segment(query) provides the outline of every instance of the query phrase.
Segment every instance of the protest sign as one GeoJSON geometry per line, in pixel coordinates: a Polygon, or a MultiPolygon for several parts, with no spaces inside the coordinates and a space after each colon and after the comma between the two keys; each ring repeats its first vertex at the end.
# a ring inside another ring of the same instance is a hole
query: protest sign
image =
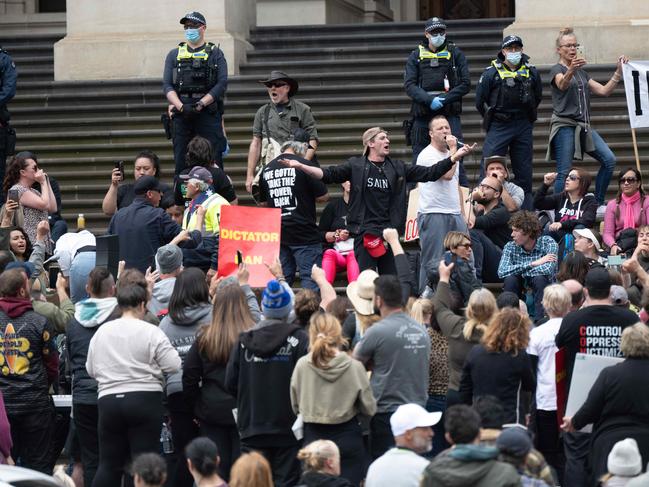
{"type": "Polygon", "coordinates": [[[244,262],[247,266],[250,273],[249,283],[251,287],[265,287],[268,281],[273,279],[265,264],[270,264],[279,256],[281,224],[281,209],[274,209],[224,205],[221,210],[220,230],[218,260],[218,276],[227,276],[236,272],[238,266],[237,257],[237,250],[241,253],[244,262]]]}

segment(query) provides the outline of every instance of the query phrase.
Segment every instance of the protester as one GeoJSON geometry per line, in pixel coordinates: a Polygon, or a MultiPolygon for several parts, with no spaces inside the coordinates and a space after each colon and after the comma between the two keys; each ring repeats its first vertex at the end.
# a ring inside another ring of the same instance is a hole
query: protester
{"type": "Polygon", "coordinates": [[[385,487],[397,485],[405,487],[414,486],[419,486],[423,471],[428,464],[427,460],[419,455],[429,452],[432,448],[433,430],[430,428],[440,421],[442,413],[438,412],[428,412],[418,404],[409,403],[400,405],[390,418],[390,425],[394,440],[395,446],[387,451],[369,466],[365,487],[385,487]]]}
{"type": "Polygon", "coordinates": [[[274,487],[272,474],[269,462],[259,453],[252,451],[252,452],[243,454],[233,465],[231,479],[228,487],[248,487],[252,486],[259,487],[274,487]]]}
{"type": "MultiPolygon", "coordinates": [[[[565,346],[565,371],[557,370],[557,374],[565,374],[566,391],[570,390],[573,367],[577,353],[587,353],[611,356],[617,356],[621,354],[619,337],[621,337],[624,329],[638,322],[638,316],[629,310],[613,306],[609,299],[611,283],[610,273],[602,267],[595,267],[590,270],[586,276],[584,293],[586,297],[585,305],[582,309],[567,314],[564,318],[555,339],[556,346],[560,349],[565,346]]],[[[591,439],[590,433],[568,431],[564,436],[564,446],[566,461],[564,479],[565,485],[586,485],[586,475],[584,463],[591,439]]]]}
{"type": "Polygon", "coordinates": [[[318,226],[322,239],[327,247],[323,253],[322,264],[328,282],[333,283],[338,272],[346,269],[348,284],[358,279],[359,269],[354,253],[354,239],[350,235],[347,225],[347,219],[349,212],[350,189],[351,185],[349,181],[342,182],[343,193],[342,197],[331,199],[324,208],[318,226]]]}
{"type": "MultiPolygon", "coordinates": [[[[589,424],[593,424],[592,440],[588,449],[588,464],[591,470],[589,485],[596,485],[597,480],[607,472],[607,456],[616,443],[626,438],[631,438],[636,441],[641,455],[646,460],[649,456],[649,426],[644,422],[636,419],[646,417],[649,413],[649,401],[643,393],[649,384],[649,329],[643,322],[624,328],[620,343],[620,352],[626,357],[623,362],[603,369],[590,390],[587,400],[572,417],[565,417],[561,428],[573,434],[589,424]]],[[[634,474],[640,473],[641,465],[639,457],[637,463],[638,467],[634,474]]]]}
{"type": "MultiPolygon", "coordinates": [[[[214,487],[227,487],[227,483],[220,477],[218,472],[219,462],[219,453],[216,445],[211,439],[204,437],[194,438],[184,449],[188,469],[194,481],[193,485],[197,486],[214,487]]],[[[173,486],[180,485],[174,482],[173,486]]]]}
{"type": "Polygon", "coordinates": [[[54,255],[58,257],[57,261],[63,276],[69,279],[71,300],[75,304],[88,297],[86,290],[86,284],[90,273],[96,264],[96,239],[94,235],[87,230],[81,230],[77,232],[70,232],[63,235],[57,240],[54,255]]]}
{"type": "MultiPolygon", "coordinates": [[[[502,191],[500,196],[504,205],[510,212],[514,212],[522,208],[525,194],[522,188],[509,180],[510,176],[509,169],[507,163],[507,157],[502,155],[494,155],[489,157],[484,157],[485,171],[485,175],[493,177],[498,179],[502,187],[502,191]]],[[[472,194],[472,199],[475,200],[478,195],[475,191],[472,194]]]]}
{"type": "Polygon", "coordinates": [[[621,487],[628,486],[633,478],[637,478],[642,471],[642,459],[638,450],[637,442],[631,438],[627,438],[616,443],[607,458],[607,473],[599,479],[601,487],[621,487]]]}
{"type": "Polygon", "coordinates": [[[14,460],[24,467],[50,474],[54,465],[50,464],[48,448],[43,447],[49,444],[53,436],[54,412],[48,393],[49,386],[56,382],[58,371],[58,355],[54,340],[54,330],[47,320],[33,310],[30,298],[28,277],[24,269],[9,269],[0,274],[0,325],[4,335],[3,368],[4,372],[0,376],[0,391],[4,398],[6,411],[12,431],[13,443],[12,455],[14,460]]]}
{"type": "Polygon", "coordinates": [[[295,316],[295,322],[308,331],[309,326],[309,322],[312,316],[319,311],[321,311],[320,302],[320,297],[314,290],[302,288],[295,295],[295,302],[294,306],[295,316]]]}
{"type": "MultiPolygon", "coordinates": [[[[134,161],[134,182],[122,184],[126,176],[123,172],[123,164],[119,167],[112,168],[111,176],[111,184],[102,202],[102,210],[106,215],[111,216],[116,213],[119,209],[127,207],[134,201],[136,196],[135,189],[135,184],[142,176],[152,176],[159,180],[161,177],[161,170],[159,158],[156,154],[148,150],[144,150],[137,154],[134,161]]],[[[170,193],[170,187],[164,183],[160,183],[161,192],[165,194],[170,193]]]]}
{"type": "Polygon", "coordinates": [[[649,284],[647,272],[649,269],[649,225],[643,225],[638,228],[637,245],[630,258],[625,261],[622,265],[622,269],[629,275],[629,285],[625,286],[627,290],[631,303],[639,307],[642,302],[642,297],[645,292],[645,289],[649,289],[649,284]]]}
{"type": "Polygon", "coordinates": [[[264,317],[252,330],[241,333],[228,362],[225,383],[229,392],[237,398],[237,423],[241,440],[241,448],[243,452],[255,450],[263,453],[272,466],[274,483],[278,487],[293,486],[299,478],[299,464],[296,458],[299,447],[291,428],[296,419],[290,404],[290,379],[297,361],[307,353],[308,338],[305,332],[299,325],[289,324],[288,317],[292,310],[292,297],[288,290],[276,280],[270,280],[262,296],[262,310],[264,317]],[[269,384],[273,385],[272,389],[268,389],[269,384]],[[263,403],[264,408],[257,407],[263,403]]]}
{"type": "Polygon", "coordinates": [[[163,487],[167,478],[167,467],[164,459],[155,453],[144,453],[137,456],[134,460],[131,466],[131,474],[133,475],[135,487],[163,487]]]}
{"type": "Polygon", "coordinates": [[[95,379],[98,385],[99,439],[100,451],[99,466],[93,483],[93,487],[113,487],[119,484],[128,461],[140,453],[158,451],[163,412],[162,407],[162,375],[177,372],[182,364],[180,358],[163,331],[141,319],[145,316],[148,297],[147,284],[142,274],[135,270],[126,270],[121,277],[117,289],[117,301],[122,313],[121,318],[103,324],[97,331],[90,342],[86,367],[89,375],[95,379]]]}
{"type": "Polygon", "coordinates": [[[451,405],[460,402],[459,392],[461,375],[465,360],[472,347],[479,342],[497,308],[495,299],[491,291],[485,288],[478,289],[471,294],[465,311],[464,316],[455,314],[451,309],[451,299],[449,281],[453,266],[440,262],[439,266],[440,282],[433,300],[433,307],[436,319],[442,333],[448,339],[448,360],[449,378],[447,400],[447,404],[451,405]]]}
{"type": "Polygon", "coordinates": [[[337,444],[330,440],[316,440],[308,444],[298,452],[298,459],[302,461],[303,465],[303,472],[299,485],[307,487],[351,487],[352,484],[346,479],[341,476],[340,454],[337,444]]]}
{"type": "Polygon", "coordinates": [[[635,168],[630,167],[620,171],[618,179],[619,188],[616,197],[607,203],[604,219],[603,241],[610,249],[611,256],[626,253],[630,253],[634,250],[633,239],[633,233],[637,234],[638,228],[649,223],[648,217],[649,209],[649,200],[646,196],[642,187],[642,174],[635,168]]]}
{"type": "Polygon", "coordinates": [[[90,273],[86,287],[90,297],[81,301],[75,305],[75,317],[68,322],[66,329],[66,341],[68,361],[72,376],[72,415],[80,446],[81,459],[83,466],[84,485],[92,485],[99,461],[97,382],[87,373],[86,366],[88,350],[92,337],[104,323],[117,319],[121,314],[115,295],[115,282],[108,270],[97,266],[90,273]]]}
{"type": "Polygon", "coordinates": [[[622,77],[622,65],[629,60],[624,54],[618,58],[615,73],[607,83],[603,85],[591,78],[589,74],[582,69],[587,63],[583,56],[578,56],[577,49],[579,45],[573,29],[568,27],[560,30],[556,42],[556,49],[560,61],[550,69],[553,108],[548,149],[545,160],[557,160],[557,177],[554,183],[554,193],[559,194],[564,188],[564,180],[575,159],[582,160],[585,152],[600,162],[600,169],[596,177],[595,198],[598,208],[598,216],[603,216],[606,191],[616,163],[615,156],[597,131],[592,128],[590,100],[591,94],[607,97],[612,93],[622,77]]]}
{"type": "Polygon", "coordinates": [[[532,447],[532,441],[528,432],[523,427],[511,427],[504,430],[498,437],[496,441],[496,445],[500,453],[499,460],[512,465],[517,471],[521,477],[521,485],[528,487],[550,487],[554,486],[554,482],[548,484],[542,480],[529,476],[525,471],[525,465],[527,457],[532,447]]]}
{"type": "MultiPolygon", "coordinates": [[[[180,357],[183,364],[199,329],[212,321],[212,306],[209,300],[208,287],[203,273],[199,268],[190,267],[182,271],[176,279],[169,302],[168,313],[161,321],[159,327],[164,333],[180,357]]],[[[172,436],[177,460],[176,470],[170,475],[175,487],[191,487],[192,483],[191,476],[184,462],[183,453],[186,446],[198,433],[194,419],[194,413],[187,401],[183,392],[182,370],[165,376],[165,389],[168,409],[171,421],[172,436]]]]}
{"type": "Polygon", "coordinates": [[[521,485],[519,475],[511,465],[497,461],[498,448],[479,445],[480,425],[480,417],[474,410],[465,405],[454,405],[447,410],[445,416],[446,439],[454,446],[435,457],[432,461],[424,470],[420,487],[442,487],[446,486],[461,487],[517,487],[521,485]]]}
{"type": "Polygon", "coordinates": [[[576,250],[570,252],[565,255],[559,266],[559,270],[556,276],[556,280],[561,283],[568,280],[574,280],[583,285],[585,282],[586,275],[590,269],[589,263],[587,257],[581,252],[576,250]]]}
{"type": "MultiPolygon", "coordinates": [[[[24,228],[32,244],[36,241],[38,223],[48,219],[48,213],[57,211],[56,202],[47,174],[43,170],[39,169],[36,157],[33,153],[25,151],[15,155],[8,165],[3,185],[3,194],[7,194],[7,199],[13,199],[19,202],[22,215],[16,214],[15,224],[24,228]],[[41,191],[31,188],[36,183],[40,183],[41,191]],[[17,194],[12,195],[13,191],[17,194]]],[[[51,251],[49,244],[46,250],[51,251]]]]}
{"type": "Polygon", "coordinates": [[[340,475],[357,487],[365,476],[366,456],[358,415],[373,416],[376,411],[376,401],[373,396],[368,377],[362,364],[341,351],[344,340],[342,336],[340,323],[331,315],[320,313],[311,318],[308,330],[310,347],[310,352],[299,360],[295,367],[291,381],[291,401],[295,415],[301,415],[304,423],[304,442],[308,444],[315,440],[326,439],[334,441],[340,451],[340,475]]]}
{"type": "Polygon", "coordinates": [[[181,250],[177,245],[167,244],[158,248],[155,257],[155,265],[156,269],[159,273],[159,280],[154,284],[151,298],[147,305],[147,309],[154,315],[160,318],[166,316],[169,311],[169,303],[177,278],[183,270],[183,255],[181,250]]]}
{"type": "Polygon", "coordinates": [[[348,315],[343,324],[343,336],[347,340],[350,351],[353,350],[369,328],[381,318],[374,308],[373,302],[375,287],[375,281],[379,276],[374,270],[368,269],[360,272],[357,280],[349,284],[346,288],[346,294],[353,307],[352,312],[348,315]]]}
{"type": "Polygon", "coordinates": [[[534,419],[533,423],[536,428],[536,435],[535,442],[538,449],[555,469],[561,484],[565,461],[557,421],[557,405],[555,357],[558,350],[555,344],[555,338],[559,330],[564,316],[570,311],[571,295],[565,287],[558,284],[545,287],[543,301],[544,308],[550,319],[543,324],[531,330],[527,352],[532,362],[536,378],[536,385],[534,419]]]}
{"type": "Polygon", "coordinates": [[[502,401],[505,411],[505,422],[525,424],[525,417],[529,410],[524,407],[529,403],[525,396],[531,393],[535,386],[530,359],[525,350],[529,342],[530,320],[514,308],[504,308],[493,316],[481,340],[481,344],[474,347],[468,354],[463,369],[459,392],[463,403],[471,405],[478,396],[493,395],[502,401]]]}
{"type": "Polygon", "coordinates": [[[557,253],[557,244],[550,236],[541,236],[541,229],[538,219],[534,213],[527,211],[519,211],[512,216],[509,222],[512,232],[512,241],[505,245],[498,270],[498,276],[504,280],[503,290],[513,292],[521,297],[525,282],[531,287],[534,301],[534,321],[538,321],[543,318],[544,313],[542,305],[543,290],[551,281],[556,271],[557,253]]]}
{"type": "Polygon", "coordinates": [[[587,228],[573,230],[572,234],[574,239],[574,249],[583,254],[586,258],[589,268],[595,265],[606,265],[607,260],[599,254],[602,250],[600,241],[597,235],[591,230],[587,228]]]}
{"type": "Polygon", "coordinates": [[[226,366],[232,350],[238,339],[240,333],[248,331],[255,323],[246,301],[246,292],[252,294],[245,277],[246,271],[239,274],[244,276],[241,286],[234,284],[224,284],[217,289],[213,301],[211,322],[200,330],[185,359],[182,379],[184,396],[188,407],[198,421],[201,436],[208,437],[217,444],[220,457],[219,473],[227,481],[230,477],[230,469],[240,453],[240,445],[239,434],[232,411],[236,406],[235,399],[228,391],[225,382],[226,366]]]}
{"type": "Polygon", "coordinates": [[[376,459],[388,450],[394,443],[389,424],[389,418],[401,404],[413,403],[424,407],[427,401],[428,367],[430,348],[430,340],[425,329],[403,312],[402,291],[397,276],[385,275],[375,279],[374,305],[380,312],[381,320],[368,329],[362,339],[354,349],[354,357],[373,370],[370,381],[377,404],[377,411],[370,421],[370,453],[372,458],[376,459]]]}
{"type": "MultiPolygon", "coordinates": [[[[437,320],[433,319],[434,311],[432,300],[424,299],[417,299],[412,305],[410,316],[416,321],[426,327],[431,343],[431,350],[429,364],[428,398],[425,409],[431,412],[445,412],[449,379],[448,364],[448,340],[442,333],[437,320]]],[[[428,456],[433,457],[447,447],[444,437],[443,424],[440,420],[433,428],[434,435],[433,440],[433,447],[428,456]]]]}

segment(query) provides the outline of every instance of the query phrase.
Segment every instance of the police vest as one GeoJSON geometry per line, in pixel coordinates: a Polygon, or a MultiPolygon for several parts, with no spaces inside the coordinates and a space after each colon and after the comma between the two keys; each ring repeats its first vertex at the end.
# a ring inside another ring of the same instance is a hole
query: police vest
{"type": "Polygon", "coordinates": [[[443,92],[452,87],[454,83],[452,69],[452,52],[447,49],[437,52],[432,52],[422,45],[419,45],[419,71],[420,87],[428,92],[443,92]],[[445,78],[447,84],[445,87],[445,78]]]}
{"type": "Polygon", "coordinates": [[[508,110],[517,109],[523,109],[533,107],[532,84],[529,67],[525,64],[521,65],[518,70],[514,71],[505,68],[504,64],[494,60],[491,64],[496,70],[499,77],[499,81],[497,93],[497,98],[491,105],[496,107],[497,110],[502,109],[508,110]]]}
{"type": "Polygon", "coordinates": [[[217,66],[215,63],[211,65],[208,61],[210,54],[214,48],[214,44],[210,43],[206,43],[203,49],[195,52],[190,52],[185,42],[179,44],[176,60],[176,65],[173,74],[173,83],[175,91],[180,95],[203,94],[207,93],[216,83],[217,79],[217,66]]]}

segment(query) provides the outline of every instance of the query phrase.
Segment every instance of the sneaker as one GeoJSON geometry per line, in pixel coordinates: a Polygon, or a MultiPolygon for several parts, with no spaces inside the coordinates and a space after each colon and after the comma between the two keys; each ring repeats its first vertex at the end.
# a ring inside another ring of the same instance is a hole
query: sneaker
{"type": "Polygon", "coordinates": [[[596,218],[599,220],[603,220],[604,218],[605,213],[606,209],[606,205],[599,205],[596,212],[596,218]]]}

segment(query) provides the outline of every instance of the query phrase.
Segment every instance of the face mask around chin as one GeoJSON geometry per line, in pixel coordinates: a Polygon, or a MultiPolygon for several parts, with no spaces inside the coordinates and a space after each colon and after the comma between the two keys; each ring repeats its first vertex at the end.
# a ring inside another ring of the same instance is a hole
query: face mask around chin
{"type": "Polygon", "coordinates": [[[430,43],[435,47],[439,47],[445,42],[446,36],[444,35],[434,35],[430,37],[430,43]]]}
{"type": "Polygon", "coordinates": [[[199,29],[188,29],[186,30],[185,31],[185,35],[186,39],[190,42],[194,42],[200,39],[200,34],[199,29]]]}
{"type": "Polygon", "coordinates": [[[509,53],[506,55],[506,59],[512,64],[516,66],[520,63],[522,57],[522,53],[518,52],[513,52],[515,53],[509,53]]]}

